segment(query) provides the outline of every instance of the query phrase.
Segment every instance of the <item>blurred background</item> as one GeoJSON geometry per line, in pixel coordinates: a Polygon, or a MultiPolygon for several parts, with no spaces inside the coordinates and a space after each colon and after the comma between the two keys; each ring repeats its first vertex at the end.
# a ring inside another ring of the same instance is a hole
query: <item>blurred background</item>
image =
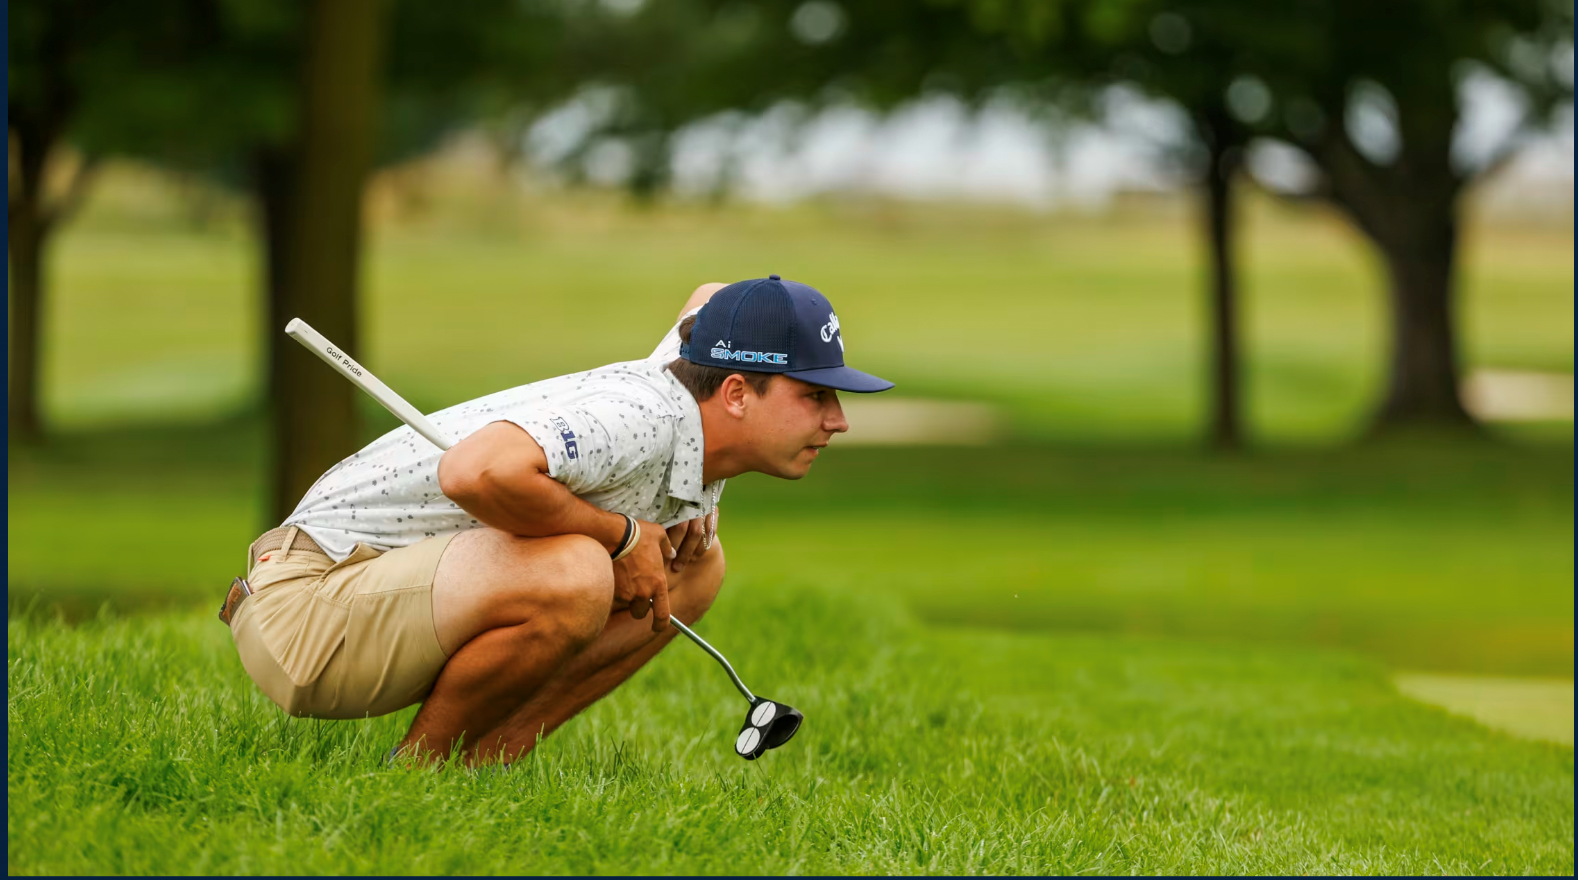
{"type": "Polygon", "coordinates": [[[930,625],[1291,643],[1363,652],[1409,674],[1404,687],[1492,704],[1519,679],[1522,716],[1572,739],[1573,5],[1559,0],[1323,0],[1256,5],[1215,0],[476,0],[459,7],[408,0],[149,0],[139,3],[15,0],[9,11],[9,610],[85,616],[217,605],[251,538],[280,521],[320,473],[396,423],[280,332],[302,316],[426,411],[514,385],[648,354],[694,286],[776,273],[817,286],[837,303],[853,363],[899,383],[890,395],[845,400],[852,427],[799,485],[751,475],[732,482],[722,507],[737,602],[802,582],[893,594],[930,625]]]}

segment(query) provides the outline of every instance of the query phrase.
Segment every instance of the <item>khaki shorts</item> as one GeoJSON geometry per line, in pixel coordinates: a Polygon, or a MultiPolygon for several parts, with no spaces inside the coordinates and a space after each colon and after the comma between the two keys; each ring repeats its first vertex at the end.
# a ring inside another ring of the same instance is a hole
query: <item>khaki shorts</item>
{"type": "MultiPolygon", "coordinates": [[[[448,659],[437,639],[432,608],[432,582],[440,559],[453,533],[385,552],[358,543],[350,556],[338,563],[316,551],[279,549],[253,565],[247,581],[255,593],[242,601],[231,621],[233,639],[245,669],[263,692],[291,715],[335,719],[351,719],[385,714],[423,700],[448,659]]],[[[293,533],[286,537],[285,547],[290,547],[293,533]]]]}

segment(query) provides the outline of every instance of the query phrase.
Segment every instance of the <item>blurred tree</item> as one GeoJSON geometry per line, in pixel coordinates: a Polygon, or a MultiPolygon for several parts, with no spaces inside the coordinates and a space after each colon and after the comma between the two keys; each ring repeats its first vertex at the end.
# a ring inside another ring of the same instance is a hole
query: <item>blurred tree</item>
{"type": "Polygon", "coordinates": [[[115,111],[121,97],[109,88],[118,82],[137,83],[151,68],[137,63],[144,51],[156,58],[180,38],[180,27],[140,26],[145,16],[161,19],[169,4],[156,1],[137,9],[82,0],[19,0],[9,5],[8,82],[8,249],[9,257],[8,440],[26,442],[38,441],[43,429],[39,403],[40,341],[47,285],[48,248],[53,234],[80,203],[99,159],[91,150],[68,159],[67,140],[85,116],[115,111]],[[51,187],[51,181],[65,175],[65,186],[51,187]]]}
{"type": "Polygon", "coordinates": [[[904,0],[869,0],[850,11],[829,0],[763,0],[747,4],[723,0],[592,4],[584,20],[598,35],[585,41],[580,72],[591,120],[577,145],[561,157],[571,172],[592,149],[614,141],[632,154],[626,182],[638,198],[647,198],[668,184],[670,136],[686,125],[710,117],[796,107],[805,110],[833,103],[856,103],[887,111],[924,93],[979,90],[1002,83],[1012,67],[1001,42],[969,33],[956,8],[904,0]]]}
{"type": "MultiPolygon", "coordinates": [[[[1374,421],[1376,431],[1413,424],[1464,428],[1473,422],[1461,403],[1453,305],[1461,195],[1469,184],[1508,160],[1527,133],[1572,99],[1570,0],[1305,0],[1272,6],[1209,0],[961,0],[972,4],[978,27],[1029,38],[1031,71],[1042,57],[1054,67],[1084,67],[1093,84],[1125,79],[1176,103],[1190,118],[1209,159],[1204,165],[1211,228],[1222,231],[1229,221],[1227,182],[1240,164],[1243,147],[1255,136],[1271,136],[1292,145],[1309,159],[1318,177],[1313,193],[1333,204],[1376,246],[1387,268],[1392,330],[1387,392],[1374,421]],[[1474,151],[1461,148],[1465,81],[1474,75],[1510,91],[1522,115],[1500,144],[1474,151]],[[1048,10],[1078,8],[1069,29],[1047,30],[1048,10]]],[[[1230,267],[1225,234],[1214,232],[1218,348],[1216,376],[1219,402],[1233,355],[1222,343],[1232,332],[1230,267]]]]}
{"type": "Polygon", "coordinates": [[[134,5],[92,0],[22,0],[10,7],[9,106],[11,177],[12,326],[9,389],[12,436],[33,437],[39,433],[38,364],[48,236],[86,192],[89,172],[103,156],[133,155],[180,168],[230,174],[229,152],[238,144],[279,139],[292,125],[290,85],[300,43],[300,4],[272,4],[256,0],[154,0],[134,5]],[[65,199],[57,208],[44,205],[44,187],[67,142],[83,157],[65,199]]]}
{"type": "MultiPolygon", "coordinates": [[[[504,0],[472,0],[461,15],[446,6],[416,0],[391,1],[387,68],[380,80],[360,83],[356,94],[338,94],[345,84],[341,70],[353,34],[366,34],[368,26],[334,17],[341,36],[311,36],[307,45],[325,54],[310,64],[299,132],[253,142],[249,151],[250,175],[264,243],[268,314],[264,328],[269,365],[269,398],[275,409],[273,447],[276,457],[270,512],[273,522],[282,521],[321,473],[358,446],[354,391],[347,383],[326,381],[320,364],[282,334],[291,317],[301,317],[354,354],[358,349],[355,274],[362,186],[369,164],[390,165],[431,149],[453,130],[486,122],[494,126],[497,140],[507,145],[520,138],[534,110],[568,91],[577,71],[567,55],[578,45],[570,36],[567,16],[553,4],[504,0]],[[319,228],[331,208],[339,214],[330,228],[319,228]],[[385,97],[377,108],[371,94],[381,91],[385,97]]],[[[313,4],[314,15],[344,1],[313,4]]]]}
{"type": "MultiPolygon", "coordinates": [[[[11,105],[13,178],[17,176],[19,111],[43,104],[55,145],[67,139],[90,155],[129,155],[250,194],[254,204],[260,249],[267,392],[276,444],[267,517],[277,523],[319,474],[356,446],[354,396],[338,383],[328,383],[281,332],[289,317],[302,316],[355,354],[355,291],[346,278],[358,248],[342,185],[355,182],[357,205],[365,172],[340,174],[330,167],[363,151],[375,165],[397,163],[431,149],[450,132],[484,122],[511,150],[536,110],[569,91],[575,78],[584,75],[575,57],[592,33],[574,29],[575,16],[554,1],[472,0],[463,16],[437,3],[391,0],[385,12],[358,10],[383,22],[375,32],[337,19],[350,11],[335,8],[330,24],[312,24],[328,5],[301,0],[149,0],[164,6],[25,0],[12,8],[11,105]],[[359,92],[334,69],[318,77],[308,64],[352,64],[352,50],[385,55],[379,76],[359,92]],[[343,37],[385,33],[386,48],[346,43],[314,62],[307,54],[315,25],[348,28],[343,37]],[[95,40],[90,65],[58,47],[90,24],[95,40]],[[338,128],[359,113],[366,127],[367,144],[346,140],[357,132],[338,128]],[[49,91],[51,82],[67,82],[69,102],[49,91]],[[373,107],[335,106],[359,95],[373,107]],[[74,58],[69,82],[53,71],[74,58]],[[333,237],[320,227],[338,223],[333,237]],[[311,267],[296,265],[303,252],[311,267]],[[322,151],[345,151],[337,160],[322,151]]],[[[36,413],[35,372],[15,366],[37,357],[12,336],[12,413],[22,400],[36,413]]],[[[13,296],[13,329],[24,309],[36,314],[36,300],[13,296]]],[[[14,273],[38,264],[16,260],[17,238],[12,238],[14,273]]],[[[30,146],[23,158],[45,153],[30,146]]],[[[12,217],[19,209],[13,185],[12,217]]]]}
{"type": "Polygon", "coordinates": [[[661,183],[666,133],[727,109],[759,112],[773,106],[853,102],[882,111],[930,93],[951,93],[976,106],[989,100],[1017,99],[1056,123],[1091,112],[1111,85],[1131,84],[1178,107],[1189,123],[1177,151],[1195,171],[1211,270],[1211,440],[1228,448],[1242,443],[1232,193],[1254,137],[1283,139],[1309,158],[1319,181],[1312,193],[1331,202],[1377,247],[1387,268],[1392,330],[1387,392],[1373,422],[1377,430],[1408,424],[1471,425],[1458,396],[1457,348],[1452,313],[1459,203],[1465,186],[1502,164],[1529,131],[1571,98],[1571,0],[1305,0],[1268,6],[1217,0],[934,0],[929,3],[768,0],[744,5],[721,0],[639,4],[623,15],[617,55],[599,66],[619,97],[586,136],[646,145],[654,169],[630,176],[637,189],[661,183]],[[1524,115],[1503,143],[1471,157],[1457,145],[1465,76],[1488,77],[1515,94],[1524,115]]]}
{"type": "Polygon", "coordinates": [[[1339,208],[1376,247],[1387,267],[1392,324],[1387,392],[1375,425],[1378,430],[1415,424],[1468,426],[1472,422],[1459,397],[1459,354],[1454,316],[1462,195],[1472,183],[1505,164],[1530,132],[1546,123],[1557,108],[1571,102],[1573,8],[1570,0],[1416,0],[1384,3],[1332,0],[1291,6],[1288,25],[1311,44],[1311,50],[1289,55],[1263,53],[1249,75],[1260,75],[1273,99],[1262,128],[1300,149],[1320,171],[1315,193],[1339,208]],[[1520,115],[1499,143],[1472,150],[1463,141],[1465,86],[1472,76],[1507,89],[1520,115]]]}
{"type": "Polygon", "coordinates": [[[1028,79],[1050,77],[1081,82],[1088,100],[1095,100],[1113,86],[1130,85],[1177,107],[1185,123],[1176,133],[1178,142],[1165,145],[1199,194],[1208,279],[1208,392],[1207,440],[1215,449],[1234,450],[1244,446],[1239,286],[1235,252],[1235,191],[1244,170],[1245,153],[1253,133],[1233,90],[1251,45],[1258,51],[1291,51],[1277,7],[1220,0],[1191,0],[1192,19],[1183,17],[1164,3],[1121,1],[1064,3],[1056,27],[1047,27],[1044,5],[1030,4],[1017,22],[1001,6],[984,13],[977,5],[976,26],[990,31],[1001,27],[1016,36],[1015,45],[1028,79]]]}
{"type": "MultiPolygon", "coordinates": [[[[383,98],[377,114],[362,120],[369,142],[365,147],[375,165],[396,164],[435,147],[448,134],[464,126],[490,123],[501,145],[518,140],[534,109],[568,90],[573,71],[566,62],[566,18],[549,4],[477,0],[461,16],[438,4],[402,0],[391,3],[386,68],[381,77],[383,98]]],[[[321,386],[320,366],[281,333],[291,317],[303,317],[354,355],[358,350],[354,287],[330,285],[309,294],[292,280],[302,278],[296,264],[317,240],[304,230],[305,208],[320,212],[320,185],[306,181],[305,163],[314,150],[303,141],[311,122],[311,90],[303,96],[301,125],[238,126],[232,131],[237,143],[227,156],[240,155],[256,206],[262,247],[267,309],[264,325],[269,401],[274,408],[275,456],[269,517],[280,522],[320,474],[356,446],[354,397],[348,387],[335,389],[323,400],[301,399],[301,381],[321,386]],[[325,414],[333,414],[334,430],[325,430],[325,414]]],[[[288,93],[287,62],[299,42],[290,30],[255,22],[240,22],[229,42],[243,44],[260,63],[249,65],[246,75],[259,81],[261,89],[276,96],[288,93]]],[[[332,246],[338,254],[354,255],[355,239],[341,239],[332,246]]],[[[332,104],[322,110],[325,124],[341,116],[332,104]]],[[[223,177],[224,165],[209,167],[223,177]]],[[[327,142],[344,143],[338,134],[327,142]]]]}
{"type": "Polygon", "coordinates": [[[462,16],[438,4],[395,0],[379,15],[387,40],[377,80],[367,86],[380,96],[358,124],[366,127],[367,144],[350,145],[346,119],[356,107],[336,106],[343,83],[337,73],[313,74],[304,65],[350,62],[342,57],[309,61],[310,16],[323,14],[318,3],[228,0],[213,7],[201,36],[185,47],[180,81],[164,83],[154,110],[133,119],[114,119],[96,133],[106,148],[136,155],[250,192],[260,245],[266,388],[274,442],[267,516],[272,524],[284,518],[317,476],[357,446],[354,393],[342,383],[323,383],[320,366],[281,332],[291,317],[303,317],[357,357],[356,289],[344,279],[353,264],[330,265],[336,259],[354,260],[359,245],[342,212],[339,235],[320,239],[315,224],[327,222],[328,198],[350,199],[335,187],[354,180],[358,206],[365,172],[346,177],[322,166],[315,173],[329,177],[308,183],[310,161],[336,162],[317,151],[347,147],[364,152],[373,165],[395,164],[435,147],[448,133],[481,120],[492,120],[504,141],[518,134],[531,109],[561,86],[562,17],[553,5],[509,0],[474,0],[462,16]],[[297,262],[311,260],[325,275],[314,282],[297,262]],[[330,105],[314,108],[313,101],[331,93],[330,105]]]}
{"type": "MultiPolygon", "coordinates": [[[[89,32],[99,38],[74,55],[84,73],[75,79],[69,124],[56,132],[90,155],[129,155],[220,180],[234,180],[249,163],[260,168],[267,298],[269,317],[299,314],[348,347],[354,344],[354,267],[363,165],[376,123],[376,47],[383,37],[379,1],[270,3],[265,0],[167,0],[162,8],[117,15],[120,4],[83,1],[37,4],[28,22],[42,34],[89,32]],[[311,168],[310,202],[295,198],[311,168]]],[[[310,357],[273,342],[284,321],[271,321],[268,371],[275,438],[273,494],[270,511],[289,511],[306,487],[356,443],[354,399],[349,389],[307,381],[310,357]]],[[[27,59],[45,83],[56,77],[57,51],[42,51],[27,59]]]]}
{"type": "MultiPolygon", "coordinates": [[[[1232,54],[1215,41],[1198,40],[1189,52],[1175,51],[1149,67],[1134,54],[1154,48],[1144,22],[1108,16],[1099,39],[1089,35],[1085,20],[1096,12],[1077,0],[1016,6],[983,2],[870,2],[845,6],[828,0],[780,0],[743,6],[722,2],[648,4],[611,31],[626,38],[600,68],[625,88],[587,140],[610,136],[641,144],[664,144],[665,132],[728,109],[759,112],[786,105],[857,104],[883,113],[929,95],[950,95],[976,107],[995,100],[1016,103],[1043,120],[1053,134],[1072,120],[1097,115],[1103,89],[1129,79],[1184,106],[1192,126],[1172,152],[1189,167],[1205,197],[1203,217],[1211,277],[1212,351],[1210,439],[1218,447],[1235,448],[1242,444],[1234,270],[1232,260],[1232,185],[1241,168],[1249,132],[1228,110],[1225,90],[1232,77],[1232,54]]],[[[641,193],[662,182],[661,172],[642,171],[639,163],[630,185],[641,193]]],[[[652,149],[649,162],[665,163],[668,153],[652,149]]]]}
{"type": "MultiPolygon", "coordinates": [[[[284,283],[275,293],[277,313],[300,317],[350,352],[357,346],[356,319],[363,188],[371,166],[380,88],[379,62],[384,35],[384,0],[321,0],[310,5],[300,79],[300,126],[293,153],[287,160],[296,173],[285,213],[284,283]]],[[[285,519],[296,502],[329,467],[360,445],[355,415],[355,388],[323,373],[314,356],[298,346],[288,346],[272,362],[271,387],[277,390],[273,428],[275,522],[285,519]]],[[[268,329],[279,336],[282,323],[268,329]]]]}

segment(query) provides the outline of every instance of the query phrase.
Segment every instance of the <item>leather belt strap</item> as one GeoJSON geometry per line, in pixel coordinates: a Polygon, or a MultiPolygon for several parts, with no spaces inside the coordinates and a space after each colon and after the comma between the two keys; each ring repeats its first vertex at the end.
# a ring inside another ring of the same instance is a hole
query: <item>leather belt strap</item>
{"type": "Polygon", "coordinates": [[[311,538],[307,533],[296,527],[290,526],[281,526],[267,532],[254,541],[249,551],[249,563],[256,563],[259,557],[283,549],[287,535],[293,530],[295,534],[290,549],[293,553],[298,550],[328,556],[311,538]]]}
{"type": "MultiPolygon", "coordinates": [[[[251,544],[248,551],[248,573],[261,557],[281,550],[289,539],[291,552],[308,552],[331,558],[298,526],[282,526],[266,532],[251,544]]],[[[218,613],[218,618],[228,626],[242,602],[255,592],[243,576],[234,579],[218,613]]]]}

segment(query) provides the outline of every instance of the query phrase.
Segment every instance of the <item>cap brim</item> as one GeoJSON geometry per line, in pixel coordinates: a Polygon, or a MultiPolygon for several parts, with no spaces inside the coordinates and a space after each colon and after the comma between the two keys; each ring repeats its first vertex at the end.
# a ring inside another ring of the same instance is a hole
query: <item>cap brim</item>
{"type": "Polygon", "coordinates": [[[845,366],[806,370],[788,371],[782,374],[805,382],[839,390],[857,393],[872,393],[885,391],[895,387],[894,383],[845,366]]]}

